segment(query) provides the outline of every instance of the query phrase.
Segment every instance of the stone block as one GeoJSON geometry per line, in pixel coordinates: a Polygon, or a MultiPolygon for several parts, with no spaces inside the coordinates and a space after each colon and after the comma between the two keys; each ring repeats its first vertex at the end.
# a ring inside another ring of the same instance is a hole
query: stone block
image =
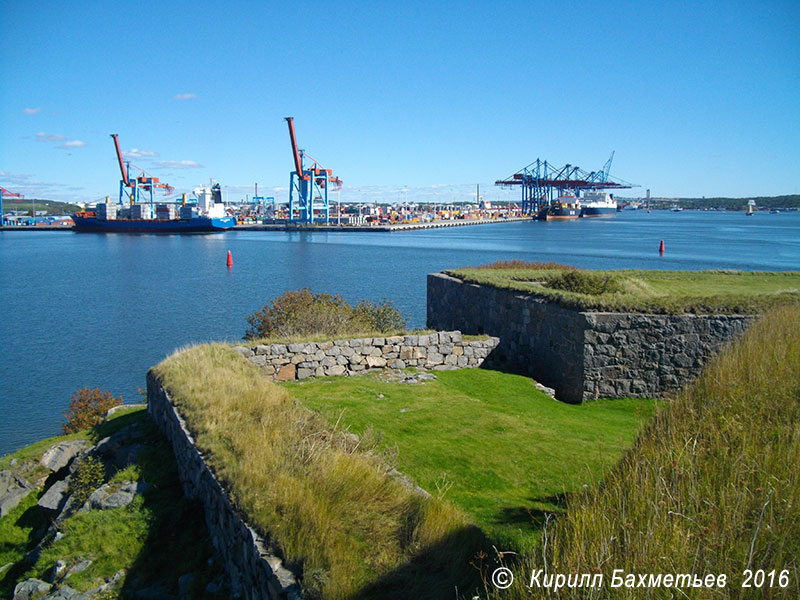
{"type": "Polygon", "coordinates": [[[297,379],[301,380],[312,376],[315,373],[309,368],[298,368],[297,371],[297,379]]]}
{"type": "Polygon", "coordinates": [[[373,338],[372,341],[372,345],[380,347],[385,345],[385,338],[373,338]]]}
{"type": "Polygon", "coordinates": [[[325,374],[329,376],[340,376],[345,374],[346,368],[342,365],[336,365],[325,368],[325,374]]]}
{"type": "Polygon", "coordinates": [[[298,353],[291,356],[290,362],[296,365],[303,362],[308,362],[308,357],[302,353],[298,353]]]}
{"type": "Polygon", "coordinates": [[[399,359],[392,359],[388,364],[389,368],[396,369],[402,369],[406,368],[406,365],[404,361],[399,359]]]}
{"type": "Polygon", "coordinates": [[[321,377],[325,375],[325,368],[321,366],[318,366],[314,371],[314,376],[319,377],[321,377]]]}
{"type": "Polygon", "coordinates": [[[417,346],[419,343],[419,335],[408,335],[403,337],[403,346],[417,346]]]}
{"type": "Polygon", "coordinates": [[[249,361],[258,366],[262,367],[267,364],[267,356],[262,354],[262,355],[257,354],[249,359],[249,361]]]}
{"type": "Polygon", "coordinates": [[[287,347],[288,352],[293,354],[300,353],[304,352],[304,345],[295,343],[296,344],[288,344],[287,347]]]}
{"type": "Polygon", "coordinates": [[[286,345],[282,344],[271,344],[271,355],[286,355],[288,352],[286,345]]]}
{"type": "Polygon", "coordinates": [[[241,346],[236,346],[232,348],[232,349],[237,352],[241,355],[246,358],[250,358],[254,354],[252,350],[249,348],[241,346]]]}
{"type": "Polygon", "coordinates": [[[371,368],[376,368],[385,367],[387,363],[386,359],[381,356],[368,356],[366,359],[366,364],[371,368]]]}
{"type": "Polygon", "coordinates": [[[296,379],[296,368],[295,364],[288,364],[278,369],[275,378],[276,381],[290,381],[296,379]]]}
{"type": "Polygon", "coordinates": [[[255,354],[258,355],[269,355],[272,353],[271,350],[271,346],[267,345],[257,345],[254,350],[255,354]]]}

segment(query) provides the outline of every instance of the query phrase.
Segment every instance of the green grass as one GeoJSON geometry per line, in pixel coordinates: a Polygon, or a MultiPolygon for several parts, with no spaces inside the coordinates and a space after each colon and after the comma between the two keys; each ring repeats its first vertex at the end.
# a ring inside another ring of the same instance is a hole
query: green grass
{"type": "MultiPolygon", "coordinates": [[[[724,351],[707,367],[696,383],[678,394],[656,417],[618,466],[605,477],[602,486],[569,497],[566,514],[551,528],[546,559],[549,572],[568,573],[602,572],[609,583],[612,569],[622,569],[627,573],[662,573],[727,574],[728,588],[716,591],[661,589],[617,589],[614,597],[629,598],[657,597],[796,598],[800,596],[800,380],[800,306],[776,308],[754,324],[738,342],[724,351]],[[744,569],[788,572],[788,587],[741,588],[744,569]]],[[[515,586],[499,598],[548,598],[546,591],[515,586]]],[[[542,569],[542,555],[530,555],[520,566],[516,575],[527,580],[533,568],[542,569]]],[[[560,597],[589,598],[589,590],[564,590],[560,597]]]]}
{"type": "Polygon", "coordinates": [[[30,577],[44,578],[60,558],[71,566],[85,559],[94,561],[88,569],[69,578],[68,583],[74,590],[85,591],[102,583],[122,568],[127,572],[121,586],[108,597],[130,598],[136,589],[159,584],[167,593],[178,594],[177,577],[187,573],[196,574],[192,598],[217,598],[205,591],[206,583],[221,576],[221,565],[208,563],[214,553],[205,526],[201,506],[184,499],[178,478],[177,469],[169,444],[157,430],[142,408],[118,412],[107,422],[93,429],[36,443],[2,459],[2,465],[14,458],[21,460],[38,460],[44,450],[60,441],[82,437],[97,440],[135,423],[142,434],[136,441],[151,446],[142,452],[136,464],[106,475],[109,481],[146,481],[150,488],[126,507],[72,515],[59,527],[64,537],[47,545],[34,565],[27,566],[19,561],[41,538],[47,521],[36,504],[44,489],[31,493],[15,510],[0,520],[0,566],[10,562],[16,564],[0,576],[0,597],[11,597],[15,584],[30,577]]]}
{"type": "Polygon", "coordinates": [[[449,275],[470,282],[542,296],[566,307],[580,310],[623,311],[663,314],[757,314],[774,307],[800,302],[800,272],[686,271],[644,271],[640,270],[588,271],[560,265],[511,261],[474,268],[466,268],[444,271],[449,275]],[[586,293],[580,286],[570,289],[555,289],[556,279],[571,271],[586,280],[609,279],[613,284],[606,293],[586,293]]]}
{"type": "Polygon", "coordinates": [[[418,385],[383,382],[378,375],[344,378],[321,378],[307,382],[286,384],[286,388],[305,406],[322,412],[329,421],[349,426],[354,432],[369,439],[380,438],[383,448],[397,448],[396,467],[434,495],[441,494],[464,510],[496,543],[509,545],[518,550],[538,543],[543,513],[559,511],[563,494],[580,488],[584,484],[595,485],[605,469],[614,465],[634,439],[638,429],[654,413],[655,402],[647,400],[603,400],[578,406],[558,402],[540,392],[529,378],[481,369],[437,372],[437,380],[418,385]]]}
{"type": "Polygon", "coordinates": [[[289,565],[302,566],[302,584],[307,598],[439,598],[451,595],[456,585],[464,592],[477,585],[476,571],[468,563],[485,545],[485,538],[462,513],[444,501],[427,498],[409,489],[389,474],[392,465],[378,447],[359,441],[293,401],[285,390],[265,379],[258,368],[224,345],[194,347],[171,356],[152,370],[170,394],[205,457],[248,522],[271,539],[289,565]]]}

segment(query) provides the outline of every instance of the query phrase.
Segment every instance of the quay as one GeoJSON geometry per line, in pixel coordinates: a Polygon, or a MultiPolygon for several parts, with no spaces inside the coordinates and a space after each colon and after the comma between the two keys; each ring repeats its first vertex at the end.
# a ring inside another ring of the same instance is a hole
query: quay
{"type": "Polygon", "coordinates": [[[233,231],[283,231],[294,232],[298,231],[309,232],[390,232],[465,226],[504,223],[530,220],[530,217],[510,217],[506,218],[486,219],[463,219],[393,224],[363,225],[338,225],[333,223],[327,224],[287,223],[263,224],[247,224],[237,225],[233,231]]]}
{"type": "MultiPolygon", "coordinates": [[[[389,232],[456,227],[514,222],[530,220],[530,217],[502,217],[491,219],[457,219],[395,224],[361,225],[341,225],[333,224],[281,223],[263,224],[259,223],[247,224],[241,224],[228,231],[271,231],[306,232],[389,232]]],[[[64,226],[41,226],[8,225],[0,227],[0,231],[71,231],[72,227],[64,226]]]]}

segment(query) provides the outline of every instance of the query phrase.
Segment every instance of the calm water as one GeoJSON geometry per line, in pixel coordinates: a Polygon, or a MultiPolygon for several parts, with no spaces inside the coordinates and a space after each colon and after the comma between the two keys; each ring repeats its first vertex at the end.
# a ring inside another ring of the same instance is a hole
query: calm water
{"type": "Polygon", "coordinates": [[[340,293],[349,300],[388,298],[411,317],[411,326],[425,326],[426,273],[506,259],[549,260],[591,268],[800,270],[800,214],[756,215],[693,212],[629,211],[610,219],[590,219],[558,223],[528,222],[397,233],[322,233],[240,232],[202,236],[0,232],[0,455],[47,436],[58,435],[71,394],[83,386],[106,388],[129,402],[139,401],[136,387],[144,387],[146,370],[179,347],[195,342],[240,339],[246,328],[245,316],[287,290],[309,287],[318,292],[340,293]],[[230,272],[225,266],[226,251],[231,249],[235,265],[230,272]],[[657,252],[660,239],[665,240],[666,254],[661,258],[657,252]]]}

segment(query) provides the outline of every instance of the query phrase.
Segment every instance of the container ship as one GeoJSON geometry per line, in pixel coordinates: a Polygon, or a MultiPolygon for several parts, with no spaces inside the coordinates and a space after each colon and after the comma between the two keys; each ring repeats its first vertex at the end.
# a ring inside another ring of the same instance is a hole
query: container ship
{"type": "Polygon", "coordinates": [[[197,198],[197,204],[187,204],[184,197],[183,205],[165,204],[156,204],[154,212],[152,203],[134,203],[125,208],[122,204],[107,202],[98,205],[96,210],[79,212],[72,215],[74,223],[73,230],[81,232],[165,233],[208,233],[225,231],[233,228],[236,223],[235,218],[227,214],[223,203],[219,184],[215,184],[210,187],[202,187],[194,189],[194,194],[197,198]]]}
{"type": "Polygon", "coordinates": [[[606,192],[598,191],[586,191],[580,200],[580,217],[608,217],[615,216],[617,212],[617,203],[613,195],[606,192]]]}
{"type": "Polygon", "coordinates": [[[110,134],[113,140],[121,176],[119,187],[119,201],[112,204],[108,196],[105,203],[98,204],[96,210],[77,212],[72,215],[74,231],[83,232],[166,233],[205,233],[223,231],[233,228],[237,221],[226,212],[219,183],[210,182],[209,187],[198,187],[193,191],[197,199],[197,204],[187,204],[185,193],[181,206],[174,203],[154,203],[154,191],[161,190],[168,194],[173,191],[173,187],[124,160],[117,134],[110,134]]]}
{"type": "Polygon", "coordinates": [[[540,220],[548,221],[551,220],[570,220],[579,218],[581,215],[581,206],[578,199],[574,194],[568,192],[559,196],[553,204],[542,208],[537,217],[540,220]]]}

